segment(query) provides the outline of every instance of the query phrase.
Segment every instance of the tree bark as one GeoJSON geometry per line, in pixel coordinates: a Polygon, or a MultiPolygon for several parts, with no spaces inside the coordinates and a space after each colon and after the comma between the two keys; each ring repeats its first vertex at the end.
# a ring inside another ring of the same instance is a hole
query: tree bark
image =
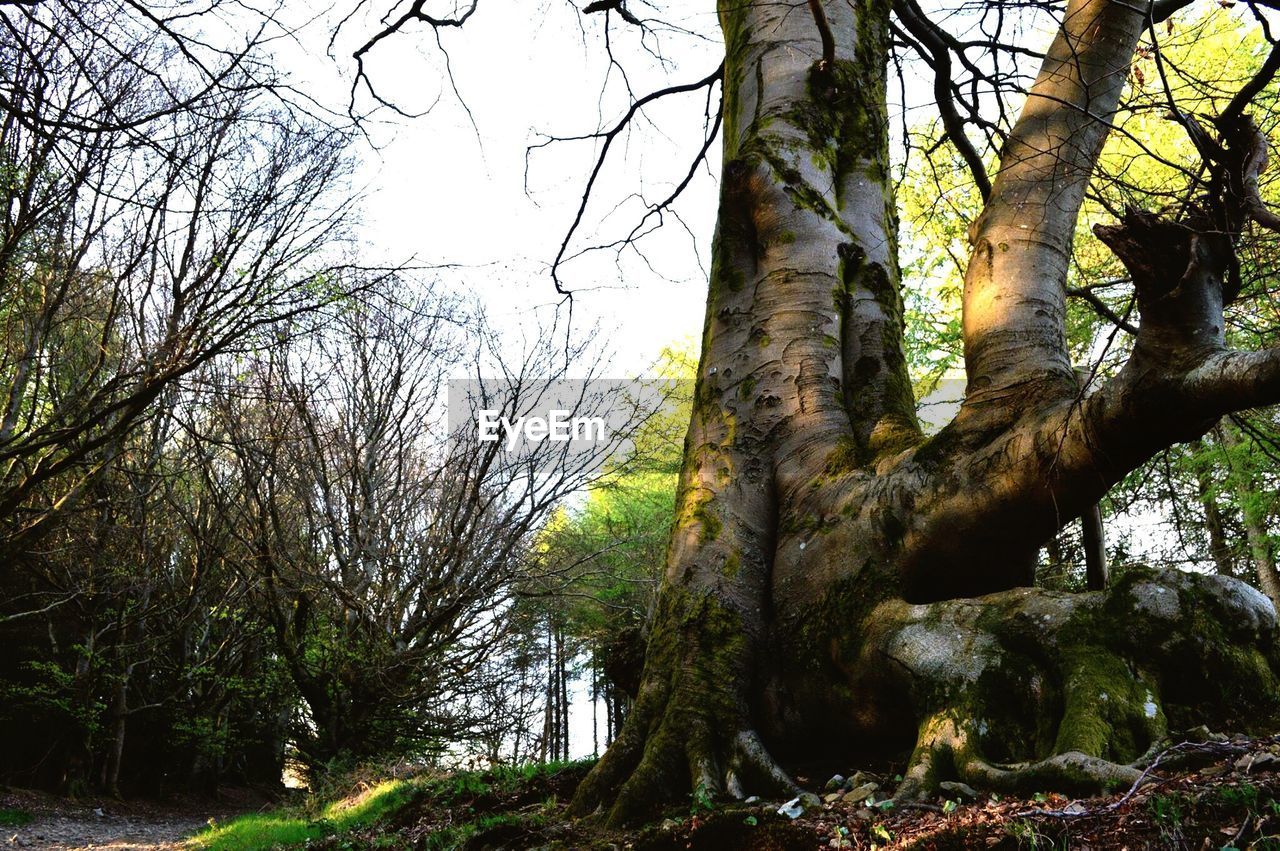
{"type": "Polygon", "coordinates": [[[1096,502],[1084,514],[1081,519],[1082,541],[1086,563],[1086,586],[1089,591],[1102,591],[1107,587],[1109,574],[1105,548],[1105,533],[1100,506],[1096,502]]]}
{"type": "Polygon", "coordinates": [[[719,4],[725,42],[724,168],[701,358],[674,525],[638,696],[620,734],[575,795],[575,812],[603,811],[615,824],[644,818],[655,804],[699,787],[712,795],[794,794],[798,789],[778,760],[880,748],[913,753],[899,796],[927,794],[950,775],[997,789],[1042,784],[1086,788],[1137,779],[1136,761],[1194,706],[1205,722],[1274,710],[1274,609],[1261,595],[1230,579],[1132,572],[1108,590],[1072,595],[1024,588],[1040,547],[1101,499],[1112,484],[1171,442],[1195,438],[1226,410],[1280,399],[1280,355],[1227,351],[1222,335],[1223,282],[1232,245],[1221,232],[1136,213],[1098,234],[1131,269],[1143,320],[1132,358],[1115,379],[1083,396],[1067,354],[1064,324],[1066,257],[1084,192],[1147,15],[1145,7],[1112,0],[1073,0],[1005,149],[988,204],[974,226],[963,304],[968,393],[954,421],[931,439],[920,434],[902,346],[903,321],[884,91],[890,7],[885,2],[826,0],[814,16],[793,4],[719,4]]]}
{"type": "MultiPolygon", "coordinates": [[[[1235,576],[1232,555],[1232,550],[1225,533],[1221,511],[1215,498],[1213,484],[1205,465],[1197,459],[1193,464],[1195,472],[1198,496],[1205,518],[1205,526],[1209,541],[1210,554],[1217,572],[1225,576],[1235,576]]],[[[1206,451],[1203,441],[1196,441],[1196,447],[1199,455],[1206,451]]]]}

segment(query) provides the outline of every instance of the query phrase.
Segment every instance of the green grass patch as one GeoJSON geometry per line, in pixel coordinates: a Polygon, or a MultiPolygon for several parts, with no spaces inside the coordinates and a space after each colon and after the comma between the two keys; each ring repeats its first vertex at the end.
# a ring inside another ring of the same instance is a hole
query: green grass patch
{"type": "Polygon", "coordinates": [[[495,814],[478,818],[474,821],[430,833],[423,838],[421,847],[428,851],[455,851],[466,843],[471,837],[499,827],[507,826],[528,827],[540,824],[545,821],[538,817],[524,817],[512,814],[495,814]]]}
{"type": "MultiPolygon", "coordinates": [[[[458,847],[474,834],[506,826],[535,828],[546,821],[541,813],[512,814],[494,811],[509,803],[512,795],[542,794],[547,779],[566,769],[586,770],[589,761],[570,763],[533,764],[513,767],[501,766],[482,771],[463,771],[384,782],[333,803],[320,803],[314,797],[308,805],[239,817],[203,831],[191,839],[187,847],[204,851],[264,851],[271,848],[296,846],[368,827],[399,813],[415,819],[416,808],[426,808],[427,812],[452,812],[455,822],[422,838],[422,846],[430,851],[458,847]]],[[[555,797],[552,793],[544,804],[554,810],[555,797]]],[[[366,838],[355,837],[366,844],[366,838]]]]}
{"type": "Polygon", "coordinates": [[[191,838],[190,847],[212,851],[255,851],[281,845],[294,845],[369,825],[400,809],[417,793],[419,786],[415,781],[395,780],[379,784],[362,793],[328,805],[313,818],[304,812],[288,810],[242,816],[223,824],[215,825],[191,838]]]}
{"type": "Polygon", "coordinates": [[[21,826],[29,823],[35,818],[32,814],[24,810],[18,809],[0,808],[0,826],[12,827],[13,826],[21,826]]]}

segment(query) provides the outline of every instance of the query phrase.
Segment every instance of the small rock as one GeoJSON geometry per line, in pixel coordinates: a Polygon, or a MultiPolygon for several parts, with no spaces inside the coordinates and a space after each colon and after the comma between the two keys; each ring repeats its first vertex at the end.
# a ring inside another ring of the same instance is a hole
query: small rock
{"type": "Polygon", "coordinates": [[[875,816],[874,812],[867,808],[861,808],[854,813],[855,817],[864,821],[871,821],[875,816]]]}
{"type": "Polygon", "coordinates": [[[809,808],[821,806],[821,800],[816,794],[809,792],[802,792],[799,796],[799,800],[802,806],[809,808]]]}
{"type": "Polygon", "coordinates": [[[823,796],[823,801],[826,803],[834,803],[840,800],[844,794],[842,791],[836,790],[838,791],[831,792],[823,796]]]}
{"type": "Polygon", "coordinates": [[[758,795],[752,795],[745,799],[744,803],[748,805],[759,803],[761,799],[758,795]]]}
{"type": "Polygon", "coordinates": [[[664,831],[673,831],[678,827],[678,823],[674,819],[667,818],[662,821],[659,828],[664,831]]]}
{"type": "Polygon", "coordinates": [[[804,809],[800,797],[796,797],[782,805],[777,811],[777,813],[793,820],[803,815],[804,809]]]}
{"type": "Polygon", "coordinates": [[[844,785],[844,789],[849,790],[855,788],[872,779],[863,771],[856,771],[845,780],[844,785]]]}
{"type": "Polygon", "coordinates": [[[862,802],[868,798],[879,789],[879,784],[872,782],[868,782],[857,787],[845,794],[843,798],[844,802],[853,804],[862,802]]]}
{"type": "Polygon", "coordinates": [[[835,774],[826,782],[824,789],[830,791],[843,787],[846,779],[843,775],[835,774]]]}
{"type": "Polygon", "coordinates": [[[1075,816],[1083,815],[1088,811],[1079,801],[1073,801],[1061,811],[1064,815],[1075,816]]]}
{"type": "Polygon", "coordinates": [[[976,790],[964,783],[955,781],[943,781],[939,784],[939,788],[949,796],[953,796],[967,800],[976,800],[979,796],[976,790]]]}
{"type": "Polygon", "coordinates": [[[94,808],[94,815],[100,818],[106,816],[102,808],[94,808]]]}
{"type": "Polygon", "coordinates": [[[1214,735],[1207,726],[1203,724],[1187,731],[1184,736],[1187,741],[1199,743],[1208,742],[1214,740],[1214,735]]]}
{"type": "Polygon", "coordinates": [[[1246,754],[1238,759],[1235,764],[1235,769],[1247,772],[1259,769],[1275,769],[1280,763],[1280,758],[1275,754],[1265,751],[1251,754],[1246,754]]]}

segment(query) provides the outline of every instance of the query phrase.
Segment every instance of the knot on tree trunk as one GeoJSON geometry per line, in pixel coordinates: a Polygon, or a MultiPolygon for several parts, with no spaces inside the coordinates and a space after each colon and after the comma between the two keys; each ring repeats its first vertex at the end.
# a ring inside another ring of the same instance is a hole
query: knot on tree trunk
{"type": "Polygon", "coordinates": [[[1183,355],[1221,349],[1225,344],[1222,312],[1226,300],[1225,281],[1235,259],[1230,237],[1210,226],[1206,216],[1196,212],[1186,224],[1131,207],[1117,225],[1096,225],[1093,232],[1122,261],[1133,281],[1141,317],[1138,341],[1139,349],[1154,350],[1165,364],[1176,364],[1183,355]]]}

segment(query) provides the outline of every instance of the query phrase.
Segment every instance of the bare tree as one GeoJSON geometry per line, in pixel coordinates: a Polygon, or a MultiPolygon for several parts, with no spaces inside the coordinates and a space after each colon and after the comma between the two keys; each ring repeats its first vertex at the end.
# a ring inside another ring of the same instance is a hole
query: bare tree
{"type": "Polygon", "coordinates": [[[349,165],[344,134],[294,114],[261,86],[248,71],[252,53],[207,80],[169,73],[164,65],[182,46],[156,47],[157,31],[121,25],[112,4],[79,4],[54,26],[51,8],[41,5],[0,14],[0,89],[6,100],[0,135],[4,216],[0,226],[0,283],[5,309],[0,326],[0,535],[10,556],[21,552],[78,499],[119,453],[123,439],[163,394],[186,374],[218,355],[257,345],[281,323],[334,299],[344,288],[341,242],[353,198],[342,194],[349,165]]]}
{"type": "Polygon", "coordinates": [[[386,298],[341,307],[324,331],[226,378],[204,440],[224,448],[206,462],[206,478],[242,539],[243,569],[273,626],[277,647],[306,706],[305,722],[298,730],[298,746],[315,768],[341,755],[360,757],[392,752],[397,747],[436,749],[469,736],[477,706],[500,711],[480,698],[495,685],[480,673],[510,629],[511,597],[525,572],[531,538],[562,499],[593,475],[611,442],[583,455],[547,440],[528,454],[508,453],[506,443],[478,441],[474,403],[510,414],[533,406],[547,381],[565,368],[564,350],[554,342],[537,345],[516,373],[477,383],[479,399],[455,398],[450,404],[465,406],[464,431],[450,434],[443,416],[447,380],[471,354],[479,364],[490,341],[455,302],[430,295],[406,305],[386,298]]]}

